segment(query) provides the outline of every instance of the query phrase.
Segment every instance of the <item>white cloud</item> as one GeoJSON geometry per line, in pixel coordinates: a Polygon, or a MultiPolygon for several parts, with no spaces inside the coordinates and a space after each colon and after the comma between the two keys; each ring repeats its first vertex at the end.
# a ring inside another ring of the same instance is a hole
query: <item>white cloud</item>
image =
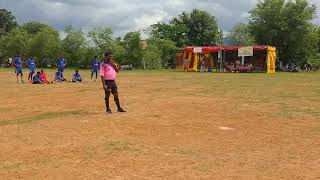
{"type": "Polygon", "coordinates": [[[134,29],[143,29],[149,27],[151,25],[156,23],[157,22],[163,21],[163,19],[167,16],[167,12],[161,10],[154,13],[155,14],[147,15],[144,14],[140,17],[134,18],[135,25],[134,29]]]}

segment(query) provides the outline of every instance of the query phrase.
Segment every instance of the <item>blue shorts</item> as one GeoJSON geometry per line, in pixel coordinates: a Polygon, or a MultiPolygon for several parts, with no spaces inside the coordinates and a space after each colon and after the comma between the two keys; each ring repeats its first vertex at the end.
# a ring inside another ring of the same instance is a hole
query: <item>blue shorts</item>
{"type": "Polygon", "coordinates": [[[16,75],[23,75],[22,69],[18,68],[16,70],[16,75]]]}
{"type": "Polygon", "coordinates": [[[58,68],[59,72],[60,70],[62,74],[64,72],[64,68],[58,68]]]}
{"type": "Polygon", "coordinates": [[[29,73],[35,74],[33,73],[35,73],[35,69],[29,69],[29,73]]]}
{"type": "Polygon", "coordinates": [[[98,69],[92,69],[92,72],[97,73],[98,73],[98,69]]]}

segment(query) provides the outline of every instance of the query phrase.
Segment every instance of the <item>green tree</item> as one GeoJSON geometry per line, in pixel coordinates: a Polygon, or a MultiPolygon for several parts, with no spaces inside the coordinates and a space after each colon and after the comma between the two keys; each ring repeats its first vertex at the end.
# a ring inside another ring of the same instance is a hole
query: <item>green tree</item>
{"type": "Polygon", "coordinates": [[[317,26],[315,31],[317,38],[316,48],[319,53],[320,53],[320,26],[317,26]]]}
{"type": "Polygon", "coordinates": [[[182,47],[188,45],[202,46],[209,45],[220,45],[222,40],[221,36],[222,32],[220,31],[215,17],[209,14],[208,12],[195,9],[190,13],[184,12],[179,15],[171,20],[169,24],[162,23],[158,23],[151,26],[149,30],[150,34],[152,38],[158,38],[162,39],[171,40],[175,42],[177,47],[182,47]]]}
{"type": "Polygon", "coordinates": [[[104,51],[113,49],[114,43],[114,41],[112,37],[113,33],[111,29],[109,28],[96,28],[92,31],[90,31],[88,35],[91,39],[96,47],[99,48],[104,51]]]}
{"type": "Polygon", "coordinates": [[[144,65],[146,69],[158,69],[162,68],[161,53],[161,52],[155,44],[151,44],[145,49],[144,49],[142,54],[143,60],[144,65]]]}
{"type": "Polygon", "coordinates": [[[200,46],[209,45],[218,45],[219,43],[220,30],[219,30],[217,22],[215,17],[209,14],[208,12],[195,9],[190,13],[184,12],[177,17],[170,21],[170,24],[179,28],[183,27],[182,28],[186,32],[180,33],[182,36],[186,35],[187,39],[187,44],[190,45],[200,46]]]}
{"type": "Polygon", "coordinates": [[[233,45],[242,46],[247,46],[254,45],[254,37],[251,35],[250,30],[247,24],[239,23],[240,24],[236,24],[231,31],[229,37],[236,43],[233,45]]]}
{"type": "Polygon", "coordinates": [[[187,33],[189,30],[186,24],[174,24],[156,23],[158,24],[151,25],[149,29],[149,34],[150,32],[151,39],[157,39],[172,40],[178,47],[182,47],[188,44],[188,40],[187,33]]]}
{"type": "Polygon", "coordinates": [[[141,66],[142,48],[140,42],[141,38],[140,37],[140,33],[138,32],[128,32],[124,37],[122,43],[122,45],[125,50],[125,54],[124,56],[125,58],[123,63],[127,64],[131,64],[137,67],[141,66]]]}
{"type": "Polygon", "coordinates": [[[50,61],[54,61],[60,54],[62,50],[62,46],[59,33],[58,31],[52,28],[47,26],[40,29],[34,36],[31,41],[29,45],[29,56],[35,56],[39,63],[42,58],[44,58],[50,61]]]}
{"type": "Polygon", "coordinates": [[[305,61],[309,53],[310,44],[314,44],[314,39],[310,39],[310,33],[312,33],[312,20],[315,16],[316,8],[314,5],[310,5],[307,0],[288,0],[290,1],[282,0],[265,0],[259,2],[255,8],[249,12],[250,16],[249,23],[251,31],[257,43],[276,46],[281,60],[287,62],[291,60],[297,63],[301,63],[305,61]]]}
{"type": "Polygon", "coordinates": [[[50,27],[46,24],[44,24],[39,22],[31,21],[33,22],[29,22],[22,25],[21,28],[25,30],[30,34],[34,34],[34,35],[40,32],[41,32],[41,30],[45,28],[49,28],[50,27]]]}
{"type": "Polygon", "coordinates": [[[208,12],[195,9],[190,14],[188,19],[188,28],[189,26],[188,38],[191,44],[194,45],[199,46],[203,46],[218,45],[219,43],[219,39],[220,33],[218,25],[215,17],[210,15],[208,12]]]}
{"type": "Polygon", "coordinates": [[[151,38],[166,39],[171,39],[170,32],[170,25],[163,23],[158,22],[158,23],[152,25],[148,28],[147,33],[149,33],[151,37],[151,38]]]}
{"type": "Polygon", "coordinates": [[[308,34],[308,39],[313,39],[310,42],[308,49],[309,48],[310,48],[308,52],[307,59],[306,61],[312,65],[316,66],[320,66],[320,27],[315,25],[314,25],[311,30],[311,33],[308,34]]]}
{"type": "Polygon", "coordinates": [[[147,50],[154,49],[155,46],[157,49],[157,53],[158,51],[160,52],[161,66],[161,67],[168,68],[172,67],[171,68],[175,66],[175,53],[176,47],[174,42],[170,40],[158,39],[152,39],[148,41],[148,45],[152,47],[147,50]]]}
{"type": "Polygon", "coordinates": [[[124,63],[126,63],[125,58],[125,50],[123,46],[122,47],[123,43],[121,37],[120,37],[115,40],[113,38],[113,33],[111,29],[106,27],[104,28],[96,28],[92,31],[90,31],[88,36],[90,38],[94,45],[94,47],[98,49],[98,54],[102,54],[106,51],[110,51],[113,52],[114,57],[117,62],[121,64],[124,63]]]}
{"type": "Polygon", "coordinates": [[[65,31],[67,34],[66,38],[65,39],[64,38],[62,44],[63,42],[64,55],[66,58],[68,62],[68,65],[73,66],[77,66],[82,62],[84,61],[84,51],[87,46],[87,43],[83,33],[79,28],[78,30],[74,29],[70,26],[69,26],[67,27],[66,27],[65,31]]]}
{"type": "Polygon", "coordinates": [[[6,10],[7,9],[0,9],[0,37],[1,37],[7,34],[8,33],[13,29],[19,25],[17,24],[15,16],[13,16],[11,12],[6,10]]]}
{"type": "Polygon", "coordinates": [[[99,56],[97,57],[101,59],[102,57],[101,51],[95,47],[86,47],[82,49],[82,56],[83,56],[80,61],[80,64],[85,66],[87,68],[91,68],[91,63],[94,57],[95,56],[99,56]]]}
{"type": "Polygon", "coordinates": [[[121,41],[119,42],[120,41],[116,41],[114,44],[112,51],[116,62],[121,64],[125,64],[127,63],[126,60],[126,51],[124,47],[122,45],[121,41]]]}
{"type": "Polygon", "coordinates": [[[22,56],[22,57],[26,58],[29,53],[28,54],[29,49],[28,47],[30,43],[31,39],[31,37],[26,31],[22,29],[17,27],[8,33],[6,37],[2,38],[4,45],[2,46],[4,50],[4,56],[8,57],[12,57],[18,54],[21,54],[22,56]]]}

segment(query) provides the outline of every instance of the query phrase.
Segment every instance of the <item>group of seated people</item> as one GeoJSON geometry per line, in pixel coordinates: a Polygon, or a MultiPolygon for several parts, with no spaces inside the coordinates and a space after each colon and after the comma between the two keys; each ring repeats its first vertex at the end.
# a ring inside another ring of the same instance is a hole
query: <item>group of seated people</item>
{"type": "MultiPolygon", "coordinates": [[[[252,64],[251,63],[247,63],[243,65],[239,62],[234,63],[230,62],[225,64],[225,68],[227,72],[253,72],[254,70],[254,68],[252,64]]],[[[261,66],[258,66],[256,70],[260,72],[261,66]]]]}
{"type": "MultiPolygon", "coordinates": [[[[32,80],[32,84],[50,84],[56,82],[62,82],[67,81],[65,77],[64,77],[62,72],[59,69],[55,74],[55,76],[54,81],[49,81],[47,78],[47,76],[43,69],[41,69],[41,72],[37,72],[35,76],[34,76],[32,80]]],[[[78,70],[77,69],[73,75],[72,79],[73,80],[69,82],[75,82],[75,83],[83,81],[80,74],[78,70]]]]}

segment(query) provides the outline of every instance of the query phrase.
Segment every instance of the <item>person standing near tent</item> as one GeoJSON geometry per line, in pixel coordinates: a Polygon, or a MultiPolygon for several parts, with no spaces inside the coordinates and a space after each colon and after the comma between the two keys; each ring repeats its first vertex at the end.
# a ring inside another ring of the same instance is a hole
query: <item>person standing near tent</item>
{"type": "Polygon", "coordinates": [[[255,72],[262,72],[263,58],[261,56],[257,56],[256,59],[254,67],[255,72]]]}
{"type": "Polygon", "coordinates": [[[222,58],[219,57],[217,61],[216,70],[216,72],[221,72],[222,68],[222,58]]]}
{"type": "Polygon", "coordinates": [[[200,72],[204,72],[205,66],[205,62],[203,58],[201,61],[201,66],[200,64],[201,68],[200,66],[200,72]]]}
{"type": "Polygon", "coordinates": [[[118,110],[118,112],[126,112],[120,105],[120,101],[119,101],[117,85],[115,81],[116,79],[117,73],[119,72],[119,68],[118,67],[113,61],[113,56],[111,52],[106,52],[105,54],[105,58],[103,62],[102,64],[101,62],[100,69],[101,77],[103,88],[105,92],[105,97],[106,113],[110,113],[111,114],[112,112],[110,108],[109,103],[110,92],[113,94],[115,103],[116,103],[118,110]]]}
{"type": "Polygon", "coordinates": [[[184,72],[187,71],[188,73],[189,69],[189,61],[186,57],[183,62],[184,72]]]}
{"type": "Polygon", "coordinates": [[[91,73],[91,80],[93,77],[94,72],[96,76],[96,78],[95,80],[97,80],[99,67],[101,63],[99,62],[101,61],[99,61],[97,56],[94,56],[94,58],[91,63],[92,70],[91,73]]]}
{"type": "Polygon", "coordinates": [[[32,82],[33,77],[33,73],[34,74],[36,69],[36,65],[33,57],[30,57],[27,61],[27,65],[29,69],[28,82],[32,82]]]}
{"type": "Polygon", "coordinates": [[[63,73],[66,65],[66,61],[63,55],[57,60],[57,62],[56,66],[58,67],[58,71],[60,71],[63,77],[63,73]]]}
{"type": "Polygon", "coordinates": [[[22,59],[20,55],[19,54],[15,57],[14,62],[15,70],[17,81],[18,84],[19,82],[18,78],[20,74],[21,77],[21,82],[24,83],[23,79],[23,75],[22,68],[23,68],[22,63],[22,59]]]}

